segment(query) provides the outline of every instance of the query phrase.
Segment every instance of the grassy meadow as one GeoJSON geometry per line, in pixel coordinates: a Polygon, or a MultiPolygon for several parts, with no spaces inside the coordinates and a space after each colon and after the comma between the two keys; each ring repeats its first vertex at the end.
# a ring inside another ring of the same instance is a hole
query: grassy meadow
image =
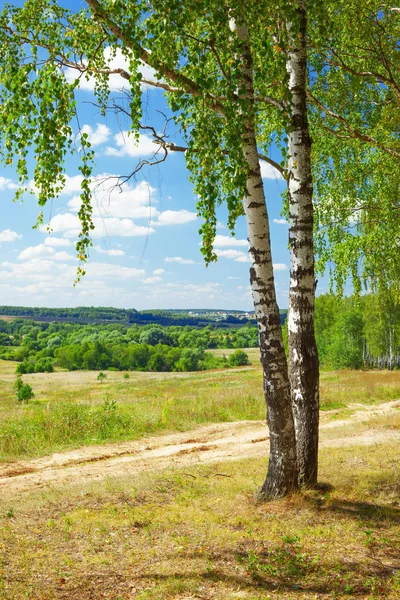
{"type": "Polygon", "coordinates": [[[400,483],[394,467],[399,459],[398,446],[390,443],[370,447],[328,448],[321,451],[321,477],[331,485],[277,502],[261,505],[254,502],[254,491],[265,475],[266,459],[242,460],[154,472],[144,472],[139,476],[114,478],[94,483],[82,481],[73,486],[39,491],[0,503],[0,554],[4,555],[0,568],[0,600],[134,600],[222,600],[379,599],[396,600],[400,595],[399,531],[400,519],[399,497],[400,483]]]}
{"type": "MultiPolygon", "coordinates": [[[[400,508],[399,449],[392,432],[400,430],[400,411],[375,416],[372,421],[339,424],[361,408],[400,398],[400,372],[339,371],[321,373],[322,419],[325,423],[336,420],[336,427],[323,431],[324,443],[320,455],[320,488],[267,504],[256,504],[253,493],[266,475],[266,457],[201,464],[195,461],[183,468],[172,461],[168,469],[146,470],[91,481],[78,477],[75,482],[32,488],[20,494],[7,493],[7,482],[0,503],[0,600],[207,600],[394,599],[400,598],[400,508]],[[345,439],[371,432],[380,434],[373,444],[330,445],[331,438],[345,439]]],[[[0,361],[0,452],[2,462],[43,455],[73,447],[137,438],[167,431],[188,430],[200,424],[226,421],[264,419],[262,380],[257,351],[250,352],[252,366],[222,371],[193,373],[130,373],[108,372],[106,381],[99,383],[96,372],[58,372],[23,376],[34,388],[35,398],[26,404],[18,404],[13,390],[15,363],[0,361]]]]}
{"type": "MultiPolygon", "coordinates": [[[[159,432],[189,430],[201,424],[243,420],[265,420],[265,408],[262,390],[262,374],[256,348],[248,351],[252,366],[234,369],[193,373],[107,372],[107,379],[102,382],[97,381],[97,372],[83,371],[27,374],[22,379],[32,386],[36,397],[25,404],[17,402],[14,387],[16,362],[0,361],[0,462],[43,455],[69,448],[132,439],[159,432]]],[[[329,412],[329,419],[339,419],[352,414],[358,404],[377,404],[400,397],[400,372],[374,371],[337,371],[321,373],[321,410],[329,412]]]]}

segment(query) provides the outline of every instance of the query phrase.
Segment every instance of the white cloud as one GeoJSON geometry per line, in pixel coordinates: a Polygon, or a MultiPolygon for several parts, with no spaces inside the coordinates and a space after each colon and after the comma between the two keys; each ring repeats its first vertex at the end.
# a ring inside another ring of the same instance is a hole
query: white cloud
{"type": "Polygon", "coordinates": [[[185,224],[194,221],[198,218],[196,213],[184,209],[178,211],[168,210],[159,213],[157,221],[153,221],[151,225],[158,226],[165,226],[185,224]]]}
{"type": "Polygon", "coordinates": [[[83,179],[83,175],[79,175],[71,176],[65,175],[65,184],[61,194],[68,195],[73,194],[71,193],[81,192],[81,187],[83,179]]]}
{"type": "Polygon", "coordinates": [[[89,261],[86,267],[86,271],[89,276],[94,275],[98,278],[107,278],[128,279],[134,278],[136,279],[145,277],[145,271],[141,269],[133,268],[129,267],[125,267],[113,264],[96,262],[91,262],[89,261]]]}
{"type": "Polygon", "coordinates": [[[51,236],[45,238],[44,243],[46,246],[53,247],[68,247],[73,246],[73,244],[70,240],[63,238],[59,238],[51,236]]]}
{"type": "Polygon", "coordinates": [[[229,236],[220,235],[216,235],[214,240],[214,244],[213,244],[215,248],[232,247],[248,247],[248,241],[244,239],[237,239],[233,237],[229,236]]]}
{"type": "Polygon", "coordinates": [[[125,254],[126,253],[122,250],[118,249],[105,249],[98,245],[93,247],[97,252],[101,254],[105,254],[111,256],[124,256],[125,254]]]}
{"type": "MultiPolygon", "coordinates": [[[[93,200],[93,217],[106,218],[111,217],[140,219],[144,218],[148,220],[157,217],[159,213],[153,205],[156,203],[155,194],[157,190],[145,181],[140,182],[134,188],[127,183],[117,188],[115,176],[103,175],[96,177],[96,181],[91,184],[93,200]]],[[[81,200],[79,196],[74,196],[68,203],[69,208],[76,213],[80,210],[81,204],[81,200]]]]}
{"type": "Polygon", "coordinates": [[[274,218],[273,221],[275,224],[282,225],[288,225],[288,223],[286,219],[282,218],[278,219],[274,218]]]}
{"type": "Polygon", "coordinates": [[[167,257],[164,259],[166,263],[175,263],[188,265],[191,264],[195,264],[195,261],[194,261],[190,259],[185,259],[181,257],[167,257]]]}
{"type": "Polygon", "coordinates": [[[227,279],[230,280],[237,280],[241,279],[240,277],[228,276],[227,279]]]}
{"type": "MultiPolygon", "coordinates": [[[[132,220],[128,219],[109,218],[93,217],[93,223],[95,228],[90,235],[94,238],[106,236],[133,237],[150,235],[156,231],[152,227],[136,225],[132,220]]],[[[77,236],[81,229],[81,225],[78,216],[68,213],[57,215],[51,219],[49,224],[50,230],[56,233],[62,233],[67,237],[72,238],[77,236]]],[[[48,226],[41,226],[41,231],[46,231],[48,226]]]]}
{"type": "Polygon", "coordinates": [[[161,275],[165,273],[165,270],[161,268],[159,269],[155,269],[153,272],[154,275],[161,275]]]}
{"type": "Polygon", "coordinates": [[[0,231],[0,243],[17,241],[17,240],[22,238],[22,235],[16,232],[9,229],[5,229],[7,230],[0,231]]]}
{"type": "MultiPolygon", "coordinates": [[[[104,48],[104,56],[110,70],[122,69],[129,73],[129,59],[124,55],[120,49],[117,49],[114,57],[110,47],[104,48]]],[[[114,91],[130,87],[129,81],[117,73],[109,76],[109,90],[114,91]]],[[[93,92],[95,88],[95,78],[88,75],[83,75],[80,79],[79,88],[82,90],[93,92]]],[[[143,63],[142,64],[139,69],[145,79],[156,80],[154,70],[143,63]]],[[[73,83],[79,76],[79,71],[68,67],[64,72],[68,82],[73,83]]],[[[148,88],[147,84],[142,84],[142,87],[148,88]]]]}
{"type": "Polygon", "coordinates": [[[137,141],[135,137],[127,131],[122,131],[114,136],[114,140],[117,147],[106,146],[104,153],[109,156],[114,156],[121,157],[125,156],[134,157],[140,157],[154,154],[158,149],[157,145],[153,143],[152,138],[143,134],[139,134],[139,140],[137,141]]]}
{"type": "Polygon", "coordinates": [[[286,264],[280,263],[276,263],[274,264],[273,265],[273,270],[276,271],[284,271],[288,270],[288,266],[286,264]]]}
{"type": "Polygon", "coordinates": [[[3,270],[0,274],[1,281],[8,279],[13,282],[16,280],[20,280],[24,282],[31,281],[48,282],[48,284],[56,287],[63,284],[70,279],[71,285],[75,278],[76,272],[76,268],[65,263],[57,262],[51,259],[40,257],[36,257],[25,262],[17,263],[4,262],[0,265],[3,270]]]}
{"type": "Polygon", "coordinates": [[[151,284],[156,283],[162,281],[162,278],[157,276],[153,276],[155,277],[150,277],[145,279],[144,282],[146,284],[151,284]]]}
{"type": "Polygon", "coordinates": [[[18,189],[19,186],[10,179],[0,176],[0,191],[9,190],[14,190],[18,189]]]}
{"type": "Polygon", "coordinates": [[[221,295],[221,286],[219,283],[209,282],[200,284],[186,283],[183,285],[180,283],[165,283],[153,288],[150,293],[151,296],[164,299],[175,296],[186,300],[186,307],[189,300],[193,305],[193,299],[195,299],[199,296],[204,296],[207,300],[216,298],[216,295],[221,295]]]}
{"type": "Polygon", "coordinates": [[[221,257],[223,258],[232,259],[237,262],[249,262],[250,259],[246,253],[242,251],[234,249],[229,249],[223,250],[216,248],[215,252],[219,259],[221,257]]]}
{"type": "Polygon", "coordinates": [[[102,144],[108,140],[111,134],[111,130],[104,124],[98,123],[97,122],[95,130],[90,125],[86,124],[82,127],[82,133],[87,133],[89,141],[92,146],[97,146],[102,144]]]}
{"type": "MultiPolygon", "coordinates": [[[[65,182],[63,189],[60,193],[60,195],[69,195],[74,193],[81,192],[81,186],[83,179],[82,175],[69,176],[64,174],[64,178],[65,182]]],[[[38,189],[35,185],[32,179],[29,183],[30,190],[38,196],[38,189]]]]}
{"type": "Polygon", "coordinates": [[[261,171],[261,175],[263,179],[266,179],[283,180],[283,178],[280,172],[273,167],[268,163],[264,161],[260,161],[261,171]]]}
{"type": "Polygon", "coordinates": [[[73,260],[76,258],[72,255],[71,255],[64,251],[56,251],[51,247],[44,244],[40,244],[36,246],[30,246],[25,249],[18,255],[17,259],[23,261],[31,261],[35,259],[44,258],[48,258],[52,260],[62,261],[69,260],[73,260]]]}

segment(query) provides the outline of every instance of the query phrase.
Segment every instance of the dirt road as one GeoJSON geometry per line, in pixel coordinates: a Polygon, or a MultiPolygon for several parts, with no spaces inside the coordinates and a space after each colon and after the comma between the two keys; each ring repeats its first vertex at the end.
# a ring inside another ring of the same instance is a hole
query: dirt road
{"type": "MultiPolygon", "coordinates": [[[[155,436],[131,442],[85,447],[34,460],[0,464],[0,496],[16,494],[79,482],[83,483],[126,475],[133,475],[140,472],[188,465],[266,456],[268,451],[268,429],[263,421],[242,421],[207,425],[189,432],[155,436]]],[[[357,410],[350,419],[337,421],[326,421],[327,415],[323,415],[321,426],[321,447],[339,447],[347,445],[368,445],[391,440],[400,441],[400,432],[392,430],[373,429],[373,420],[375,416],[395,414],[400,407],[400,401],[395,401],[372,407],[358,405],[353,407],[357,410]],[[345,436],[339,432],[341,427],[365,421],[369,424],[366,431],[345,436]],[[332,435],[334,429],[338,429],[338,436],[332,435]]]]}

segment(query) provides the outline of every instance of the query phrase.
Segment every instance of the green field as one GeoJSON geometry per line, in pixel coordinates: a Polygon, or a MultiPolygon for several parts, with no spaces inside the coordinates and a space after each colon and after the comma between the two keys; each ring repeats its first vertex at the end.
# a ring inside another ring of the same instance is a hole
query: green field
{"type": "MultiPolygon", "coordinates": [[[[26,374],[23,381],[30,383],[36,396],[27,405],[17,402],[14,387],[16,363],[0,361],[0,461],[8,461],[23,457],[39,456],[69,448],[137,438],[157,432],[189,430],[200,424],[244,420],[259,420],[265,418],[265,408],[262,390],[262,374],[256,349],[248,349],[252,366],[235,369],[194,373],[165,373],[131,372],[128,379],[122,372],[108,372],[106,380],[102,383],[97,380],[97,372],[84,371],[26,374]]],[[[374,371],[337,371],[321,373],[321,409],[329,412],[329,418],[339,418],[350,414],[356,404],[376,404],[400,397],[400,372],[374,371]]]]}
{"type": "Polygon", "coordinates": [[[370,371],[322,372],[322,429],[319,489],[299,493],[287,499],[262,505],[255,503],[254,493],[266,474],[266,447],[250,443],[254,456],[244,458],[232,437],[232,456],[200,463],[200,455],[182,449],[162,462],[147,462],[130,472],[136,456],[132,447],[125,463],[111,452],[122,448],[109,442],[144,437],[144,453],[158,447],[168,449],[171,442],[160,433],[183,430],[186,444],[201,442],[190,430],[199,424],[264,419],[263,382],[256,350],[250,351],[253,366],[221,371],[193,373],[129,373],[109,372],[105,382],[97,382],[97,372],[58,372],[23,376],[34,388],[35,398],[27,404],[18,404],[13,388],[15,363],[0,362],[0,444],[4,471],[0,481],[0,600],[225,600],[378,599],[395,600],[400,597],[399,555],[400,495],[398,435],[400,428],[399,402],[392,404],[389,413],[374,406],[400,397],[400,372],[370,371]],[[58,454],[38,461],[34,458],[69,448],[79,448],[69,464],[67,455],[58,454]]]}

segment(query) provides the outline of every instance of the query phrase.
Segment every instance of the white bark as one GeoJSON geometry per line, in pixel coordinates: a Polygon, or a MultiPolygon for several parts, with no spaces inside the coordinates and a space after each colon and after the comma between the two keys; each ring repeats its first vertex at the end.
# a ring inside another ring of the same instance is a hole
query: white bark
{"type": "MultiPolygon", "coordinates": [[[[294,425],[290,397],[290,389],[286,358],[284,350],[279,310],[276,299],[270,239],[269,223],[257,148],[255,128],[254,110],[250,110],[246,121],[244,135],[244,156],[248,167],[247,196],[244,200],[244,210],[248,229],[249,251],[251,264],[250,273],[250,280],[259,334],[261,357],[264,376],[264,389],[267,407],[267,419],[270,432],[270,455],[267,478],[259,492],[260,499],[285,495],[297,486],[297,468],[294,425]]],[[[252,61],[247,28],[245,21],[237,15],[232,15],[230,27],[244,44],[241,57],[243,79],[242,84],[249,98],[254,98],[252,61]]]]}
{"type": "Polygon", "coordinates": [[[306,0],[299,0],[298,18],[299,27],[289,26],[290,48],[287,54],[287,68],[289,79],[291,126],[288,138],[289,151],[288,174],[289,210],[289,235],[291,262],[288,327],[289,331],[289,365],[293,412],[295,424],[297,453],[300,485],[316,484],[317,478],[318,435],[319,413],[319,367],[314,332],[314,313],[315,281],[314,268],[312,182],[311,161],[311,141],[308,128],[306,96],[307,90],[306,8],[306,0]]]}

